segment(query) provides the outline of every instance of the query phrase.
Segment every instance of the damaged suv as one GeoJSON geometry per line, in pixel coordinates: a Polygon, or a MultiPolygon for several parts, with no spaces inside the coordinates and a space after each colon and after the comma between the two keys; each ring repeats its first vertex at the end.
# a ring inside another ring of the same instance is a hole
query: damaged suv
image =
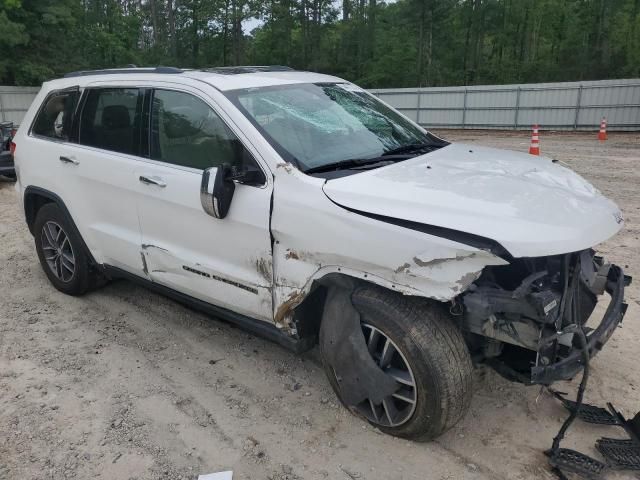
{"type": "Polygon", "coordinates": [[[51,283],[64,294],[79,295],[114,278],[130,278],[185,303],[242,326],[301,353],[318,343],[329,381],[345,406],[386,433],[412,439],[432,439],[454,425],[464,414],[471,400],[473,365],[487,364],[514,381],[546,385],[580,372],[584,358],[599,351],[625,316],[624,287],[630,280],[621,269],[595,254],[593,248],[619,231],[623,222],[620,210],[580,176],[551,159],[482,147],[449,143],[433,135],[359,87],[336,77],[275,67],[244,67],[192,70],[160,67],[77,72],[44,84],[14,139],[17,183],[40,262],[51,283]],[[603,293],[609,306],[598,318],[591,314],[603,293]]]}

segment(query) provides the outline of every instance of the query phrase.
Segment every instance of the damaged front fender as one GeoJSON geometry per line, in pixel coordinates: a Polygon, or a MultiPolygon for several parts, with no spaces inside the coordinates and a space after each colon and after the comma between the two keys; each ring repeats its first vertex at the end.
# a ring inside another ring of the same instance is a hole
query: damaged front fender
{"type": "Polygon", "coordinates": [[[441,249],[437,251],[424,251],[411,256],[400,266],[393,268],[367,263],[358,268],[345,267],[346,259],[339,259],[334,256],[322,256],[301,251],[276,248],[276,253],[281,251],[281,256],[276,257],[275,265],[280,265],[284,263],[288,276],[276,275],[276,283],[273,291],[275,308],[274,320],[277,327],[289,330],[291,334],[296,334],[293,319],[295,308],[303,302],[312,289],[315,283],[336,275],[344,276],[375,284],[406,295],[424,297],[444,302],[452,300],[471,285],[481,274],[486,265],[505,265],[506,261],[487,252],[479,250],[441,249]],[[293,285],[290,279],[297,276],[305,278],[304,284],[300,286],[293,285]]]}
{"type": "Polygon", "coordinates": [[[273,241],[273,264],[274,280],[273,291],[274,319],[277,326],[295,334],[295,328],[292,323],[294,309],[306,299],[315,282],[331,274],[348,276],[408,295],[424,297],[444,302],[452,300],[469,287],[488,265],[504,265],[509,262],[487,248],[462,243],[463,236],[456,240],[425,231],[355,213],[341,207],[329,200],[321,188],[322,180],[294,171],[288,173],[282,172],[276,173],[271,230],[273,241]]]}

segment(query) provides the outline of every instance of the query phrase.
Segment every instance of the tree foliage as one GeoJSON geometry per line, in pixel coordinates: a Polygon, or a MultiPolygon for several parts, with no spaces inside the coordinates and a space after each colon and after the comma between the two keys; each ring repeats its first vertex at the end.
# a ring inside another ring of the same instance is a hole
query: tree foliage
{"type": "Polygon", "coordinates": [[[0,84],[34,85],[72,70],[124,66],[171,65],[196,68],[244,64],[279,64],[338,75],[367,87],[398,87],[555,81],[640,76],[640,0],[400,0],[389,3],[379,0],[143,0],[0,0],[0,84]],[[244,26],[249,19],[260,19],[260,25],[249,33],[244,26]]]}

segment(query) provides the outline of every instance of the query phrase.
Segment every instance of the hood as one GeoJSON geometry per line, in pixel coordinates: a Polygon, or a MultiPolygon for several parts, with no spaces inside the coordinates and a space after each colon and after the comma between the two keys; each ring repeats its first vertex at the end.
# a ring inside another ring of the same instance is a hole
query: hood
{"type": "Polygon", "coordinates": [[[465,144],[451,144],[436,151],[391,165],[336,179],[328,180],[323,187],[325,193],[334,203],[352,210],[454,230],[487,238],[498,242],[514,257],[530,257],[552,255],[577,251],[592,247],[614,235],[622,227],[622,217],[619,208],[579,175],[546,157],[539,157],[521,153],[465,144]]]}

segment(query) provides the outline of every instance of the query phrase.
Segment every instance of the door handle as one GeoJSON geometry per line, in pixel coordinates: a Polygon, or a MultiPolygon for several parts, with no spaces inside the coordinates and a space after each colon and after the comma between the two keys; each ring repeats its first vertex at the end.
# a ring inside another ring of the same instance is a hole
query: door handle
{"type": "Polygon", "coordinates": [[[139,181],[146,184],[151,185],[155,185],[163,188],[168,184],[158,177],[152,176],[146,176],[142,175],[139,177],[139,181]]]}
{"type": "Polygon", "coordinates": [[[79,165],[79,162],[72,157],[62,156],[61,157],[60,155],[59,160],[64,163],[68,163],[76,165],[79,165]]]}

